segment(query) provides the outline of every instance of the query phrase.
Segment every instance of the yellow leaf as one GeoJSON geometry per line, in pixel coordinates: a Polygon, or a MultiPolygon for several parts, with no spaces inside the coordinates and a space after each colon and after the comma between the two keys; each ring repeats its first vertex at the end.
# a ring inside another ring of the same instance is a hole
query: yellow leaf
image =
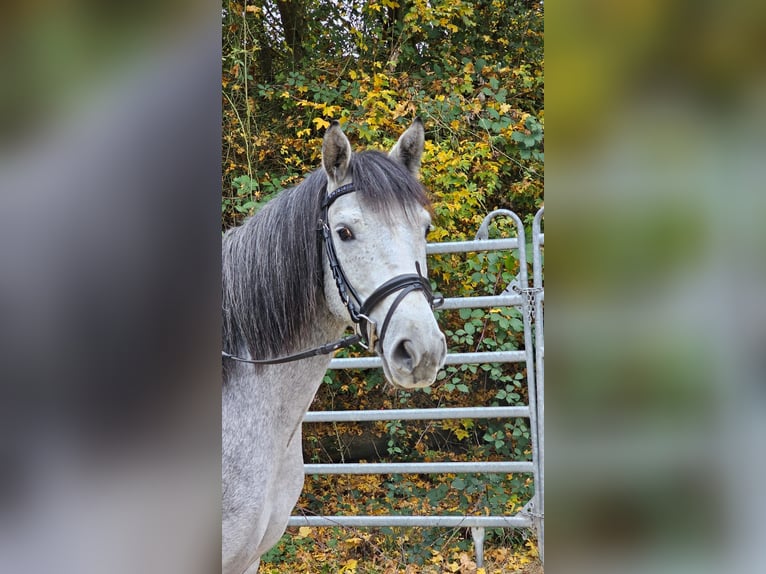
{"type": "Polygon", "coordinates": [[[353,70],[352,69],[349,73],[349,77],[353,80],[356,80],[358,76],[357,72],[353,70]]]}
{"type": "Polygon", "coordinates": [[[299,528],[298,536],[299,538],[303,538],[307,537],[310,533],[312,528],[304,526],[299,528]]]}
{"type": "Polygon", "coordinates": [[[465,430],[461,429],[455,429],[454,432],[455,436],[460,440],[461,440],[469,436],[469,432],[465,430]]]}
{"type": "Polygon", "coordinates": [[[312,124],[313,123],[316,125],[317,129],[326,129],[331,124],[322,118],[318,117],[312,120],[312,124]]]}

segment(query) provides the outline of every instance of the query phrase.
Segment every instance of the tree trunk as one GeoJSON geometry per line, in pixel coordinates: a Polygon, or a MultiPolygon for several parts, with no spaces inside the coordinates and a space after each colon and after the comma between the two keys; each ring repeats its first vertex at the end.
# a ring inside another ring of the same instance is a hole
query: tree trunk
{"type": "Polygon", "coordinates": [[[304,55],[304,40],[306,28],[305,15],[305,7],[300,0],[276,0],[276,4],[278,8],[284,32],[286,42],[291,52],[292,56],[293,66],[297,67],[304,55]]]}
{"type": "Polygon", "coordinates": [[[273,81],[274,77],[273,63],[274,57],[274,49],[271,44],[271,40],[266,31],[266,27],[263,18],[261,17],[254,20],[254,36],[256,40],[258,48],[257,59],[257,72],[254,76],[259,83],[269,83],[273,81]]]}

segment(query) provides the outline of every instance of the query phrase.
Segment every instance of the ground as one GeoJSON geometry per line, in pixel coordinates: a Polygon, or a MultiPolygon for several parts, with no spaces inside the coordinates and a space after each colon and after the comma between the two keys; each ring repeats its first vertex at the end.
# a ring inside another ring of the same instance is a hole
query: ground
{"type": "Polygon", "coordinates": [[[417,562],[407,555],[406,546],[412,550],[411,541],[403,540],[397,549],[396,536],[385,539],[363,529],[350,532],[337,529],[304,527],[290,530],[275,549],[262,558],[259,574],[307,573],[312,574],[442,574],[448,573],[471,574],[543,574],[543,567],[538,558],[536,544],[531,539],[514,547],[485,548],[485,563],[483,568],[477,567],[473,550],[466,551],[448,542],[440,547],[428,547],[417,562]]]}

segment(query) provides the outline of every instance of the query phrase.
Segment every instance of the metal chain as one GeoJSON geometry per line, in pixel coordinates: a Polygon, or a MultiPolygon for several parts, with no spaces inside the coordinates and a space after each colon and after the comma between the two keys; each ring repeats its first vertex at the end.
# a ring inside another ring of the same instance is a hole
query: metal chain
{"type": "Polygon", "coordinates": [[[536,317],[535,309],[536,305],[535,305],[538,293],[542,292],[543,288],[522,288],[517,285],[513,285],[512,289],[524,298],[523,304],[523,308],[526,308],[527,316],[529,320],[530,324],[534,324],[536,317]]]}
{"type": "Polygon", "coordinates": [[[534,497],[517,513],[524,515],[534,518],[543,519],[545,514],[538,511],[536,501],[534,497]]]}

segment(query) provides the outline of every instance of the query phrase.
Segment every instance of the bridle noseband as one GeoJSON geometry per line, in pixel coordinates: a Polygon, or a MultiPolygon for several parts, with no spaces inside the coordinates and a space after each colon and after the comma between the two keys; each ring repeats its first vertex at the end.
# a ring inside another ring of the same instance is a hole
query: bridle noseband
{"type": "Polygon", "coordinates": [[[309,350],[286,356],[273,359],[251,360],[238,357],[222,351],[223,358],[254,364],[275,364],[289,362],[313,356],[331,353],[335,351],[358,343],[365,349],[373,348],[377,345],[381,352],[384,338],[391,318],[396,309],[406,296],[413,291],[418,290],[422,292],[432,309],[441,305],[444,299],[441,295],[433,293],[429,281],[422,275],[419,262],[415,263],[416,273],[398,275],[380,285],[364,301],[347,278],[339,261],[333,240],[328,217],[329,207],[340,197],[357,190],[351,182],[325,195],[322,205],[322,210],[317,229],[319,238],[323,242],[329,265],[341,300],[346,308],[355,327],[355,334],[309,350]],[[387,296],[399,292],[388,311],[378,334],[377,323],[369,317],[372,312],[387,296]]]}

